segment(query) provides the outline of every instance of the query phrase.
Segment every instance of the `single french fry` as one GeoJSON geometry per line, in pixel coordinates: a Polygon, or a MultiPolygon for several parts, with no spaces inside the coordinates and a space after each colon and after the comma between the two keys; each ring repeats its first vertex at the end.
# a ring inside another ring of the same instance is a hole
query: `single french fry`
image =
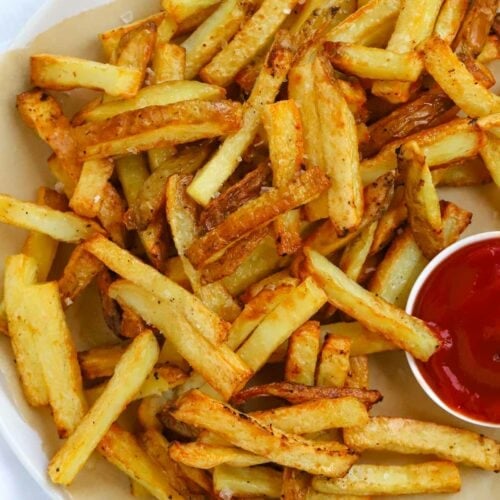
{"type": "Polygon", "coordinates": [[[318,57],[313,64],[314,86],[316,94],[316,105],[319,119],[323,148],[324,169],[331,183],[328,193],[328,210],[330,218],[338,234],[343,235],[354,230],[359,226],[363,212],[363,188],[359,168],[359,156],[357,142],[357,136],[354,118],[345,101],[337,85],[330,66],[326,59],[318,57]]]}
{"type": "Polygon", "coordinates": [[[351,447],[358,450],[370,449],[387,450],[408,454],[432,454],[442,459],[488,470],[498,471],[500,467],[500,447],[499,443],[491,439],[471,431],[428,422],[394,417],[371,417],[369,423],[363,426],[346,429],[344,433],[345,442],[351,447]]]}
{"type": "Polygon", "coordinates": [[[103,237],[89,240],[86,245],[87,250],[96,256],[110,269],[141,287],[152,294],[167,301],[181,313],[193,327],[215,345],[219,344],[225,340],[228,329],[228,325],[205,307],[200,300],[162,274],[103,237]]]}
{"type": "Polygon", "coordinates": [[[289,339],[285,368],[285,380],[306,385],[314,385],[317,359],[320,349],[320,326],[318,322],[313,321],[309,321],[293,332],[289,339]]]}
{"type": "Polygon", "coordinates": [[[97,450],[110,462],[147,489],[156,498],[162,500],[182,500],[184,497],[176,491],[170,482],[169,478],[159,464],[152,459],[143,449],[135,437],[114,422],[98,444],[97,450]]]}
{"type": "Polygon", "coordinates": [[[147,331],[135,338],[116,366],[114,373],[103,392],[62,447],[52,459],[49,465],[49,475],[55,484],[70,484],[96,447],[123,410],[135,395],[152,369],[158,357],[159,351],[158,345],[154,335],[151,331],[147,331]]]}
{"type": "Polygon", "coordinates": [[[217,100],[225,98],[225,91],[223,88],[196,81],[166,81],[166,82],[142,88],[135,97],[128,99],[115,100],[104,103],[92,109],[80,112],[73,120],[74,125],[79,125],[85,122],[92,122],[105,120],[124,112],[140,109],[150,106],[162,106],[187,100],[199,99],[200,100],[217,100]]]}
{"type": "Polygon", "coordinates": [[[408,220],[416,241],[425,256],[430,259],[443,249],[444,245],[443,227],[438,195],[433,183],[430,171],[423,155],[418,145],[414,140],[404,144],[398,152],[399,169],[403,173],[405,184],[405,199],[408,212],[408,220]]]}
{"type": "Polygon", "coordinates": [[[297,0],[264,0],[257,11],[228,44],[212,59],[210,63],[201,70],[200,76],[205,81],[223,86],[227,86],[234,78],[238,72],[258,54],[260,50],[264,49],[297,2],[297,0]]]}
{"type": "Polygon", "coordinates": [[[248,287],[244,294],[242,294],[241,299],[246,305],[254,298],[264,290],[275,290],[282,286],[294,286],[298,285],[299,281],[297,278],[290,276],[290,270],[286,269],[272,274],[253,284],[248,287]]]}
{"type": "MultiPolygon", "coordinates": [[[[273,185],[279,188],[291,182],[301,166],[304,150],[301,118],[299,109],[293,100],[289,100],[267,105],[262,115],[263,123],[268,138],[270,157],[273,173],[273,185]]],[[[299,230],[300,214],[296,211],[284,214],[275,221],[274,226],[277,237],[277,247],[280,255],[294,254],[301,246],[299,230]]]]}
{"type": "Polygon", "coordinates": [[[138,421],[143,430],[153,429],[161,432],[163,430],[163,426],[158,417],[158,415],[167,402],[167,399],[162,395],[154,395],[156,396],[151,396],[141,399],[140,403],[137,410],[137,415],[138,421]]]}
{"type": "Polygon", "coordinates": [[[500,115],[497,114],[486,117],[478,122],[484,133],[485,142],[480,152],[481,157],[493,180],[498,185],[500,185],[500,170],[498,161],[500,157],[500,115]]]}
{"type": "Polygon", "coordinates": [[[417,464],[397,465],[354,465],[344,478],[334,479],[315,477],[312,482],[313,488],[321,492],[335,495],[339,494],[370,495],[392,495],[438,493],[452,493],[460,490],[461,484],[460,474],[457,467],[452,463],[435,461],[417,464]]]}
{"type": "MultiPolygon", "coordinates": [[[[431,35],[442,4],[442,0],[426,0],[422,3],[417,3],[410,0],[403,0],[401,12],[396,23],[394,30],[387,45],[387,49],[399,53],[406,53],[414,50],[431,35]]],[[[399,103],[408,101],[410,96],[410,83],[397,81],[381,81],[374,82],[372,89],[372,93],[393,103],[399,103]]],[[[419,69],[423,70],[422,65],[419,69]]]]}
{"type": "Polygon", "coordinates": [[[55,423],[60,437],[67,437],[74,431],[79,424],[87,409],[87,404],[83,393],[82,380],[75,347],[65,319],[60,299],[57,283],[53,282],[24,288],[23,295],[25,311],[24,316],[32,332],[34,345],[37,350],[42,369],[44,379],[48,389],[48,397],[55,423]]]}
{"type": "Polygon", "coordinates": [[[345,387],[359,388],[366,389],[369,387],[369,372],[368,357],[365,355],[361,355],[359,356],[351,356],[349,360],[349,366],[350,364],[349,372],[347,378],[345,382],[345,387]]]}
{"type": "Polygon", "coordinates": [[[431,37],[423,47],[424,60],[426,69],[441,87],[465,113],[472,117],[480,117],[500,112],[500,98],[483,87],[467,69],[445,42],[437,37],[431,37]]]}
{"type": "Polygon", "coordinates": [[[231,214],[219,225],[193,243],[185,253],[195,267],[201,267],[217,259],[226,248],[257,228],[263,227],[274,220],[279,215],[304,204],[315,198],[328,187],[329,181],[320,169],[311,169],[296,177],[292,182],[282,188],[272,188],[257,198],[247,203],[231,214]]]}
{"type": "Polygon", "coordinates": [[[427,360],[440,346],[440,342],[431,329],[426,326],[424,322],[407,314],[366,290],[351,280],[339,269],[318,253],[312,250],[306,250],[309,269],[320,282],[324,288],[330,302],[337,307],[359,321],[369,329],[383,335],[392,342],[411,353],[418,359],[427,360]]]}
{"type": "Polygon", "coordinates": [[[249,9],[250,5],[246,2],[241,0],[224,0],[218,7],[181,45],[186,51],[186,71],[185,75],[186,79],[193,79],[199,72],[213,57],[224,43],[228,42],[239,29],[249,13],[249,9]]]}
{"type": "Polygon", "coordinates": [[[484,64],[488,64],[496,60],[500,59],[500,40],[498,35],[492,35],[488,37],[488,38],[483,48],[477,58],[477,62],[484,64]]]}
{"type": "Polygon", "coordinates": [[[181,144],[203,139],[226,135],[240,128],[241,120],[241,105],[232,101],[208,101],[195,100],[174,103],[163,106],[150,106],[146,108],[126,112],[101,122],[95,122],[76,127],[74,132],[81,146],[80,157],[84,160],[113,156],[121,154],[134,153],[171,144],[181,144]]]}
{"type": "Polygon", "coordinates": [[[104,159],[85,162],[82,168],[81,174],[70,202],[70,206],[76,214],[86,217],[93,218],[98,215],[103,201],[105,188],[109,179],[113,172],[113,163],[109,160],[104,159]]]}
{"type": "Polygon", "coordinates": [[[322,290],[316,285],[312,279],[306,279],[301,285],[291,290],[287,296],[270,312],[238,350],[238,354],[255,373],[267,362],[273,352],[298,328],[303,324],[321,308],[326,301],[326,297],[322,290]]]}
{"type": "Polygon", "coordinates": [[[422,63],[421,56],[416,52],[406,52],[402,54],[389,50],[341,42],[326,42],[324,46],[326,54],[333,66],[346,73],[354,75],[359,77],[380,80],[396,80],[410,82],[416,81],[419,77],[422,70],[422,63]]]}
{"type": "Polygon", "coordinates": [[[141,316],[147,323],[152,324],[159,329],[174,346],[181,356],[216,390],[223,396],[227,398],[247,381],[251,374],[250,370],[242,360],[224,344],[217,346],[213,344],[192,327],[178,311],[172,307],[171,302],[150,294],[145,290],[136,285],[123,281],[117,281],[110,288],[110,295],[121,304],[129,307],[141,316]]]}
{"type": "Polygon", "coordinates": [[[52,90],[70,90],[76,88],[88,88],[103,91],[112,96],[133,97],[140,88],[142,77],[140,70],[122,66],[121,67],[67,56],[59,56],[47,54],[38,54],[31,57],[31,78],[33,85],[52,90]]]}
{"type": "Polygon", "coordinates": [[[91,282],[104,267],[102,263],[95,257],[86,251],[84,246],[80,243],[73,251],[60,279],[58,281],[59,290],[62,302],[65,307],[70,306],[76,298],[91,282]]]}
{"type": "Polygon", "coordinates": [[[71,243],[77,243],[81,242],[93,234],[99,233],[103,232],[99,225],[92,221],[78,216],[70,212],[63,212],[44,206],[40,206],[34,203],[21,201],[6,195],[0,195],[0,222],[35,231],[45,234],[56,240],[71,243]]]}
{"type": "Polygon", "coordinates": [[[114,186],[109,181],[105,186],[103,192],[103,197],[99,211],[98,218],[103,227],[108,234],[111,240],[120,246],[125,246],[126,233],[126,229],[123,221],[125,213],[125,205],[124,201],[114,186]]]}
{"type": "Polygon", "coordinates": [[[243,109],[243,123],[239,131],[229,135],[212,158],[198,173],[188,189],[188,194],[200,204],[206,206],[238,166],[245,151],[255,138],[260,124],[263,107],[267,104],[274,102],[280,88],[286,77],[292,62],[293,54],[290,37],[287,33],[281,32],[277,36],[267,55],[266,60],[249,98],[245,103],[243,109]]]}
{"type": "Polygon", "coordinates": [[[17,369],[19,374],[23,392],[29,404],[33,406],[42,406],[48,404],[49,400],[48,388],[43,373],[43,368],[35,341],[35,334],[29,327],[27,320],[24,316],[24,291],[31,285],[36,282],[37,274],[37,266],[35,258],[20,254],[7,257],[5,264],[4,291],[4,300],[6,327],[9,333],[17,369]]]}
{"type": "Polygon", "coordinates": [[[154,83],[159,84],[168,81],[177,81],[184,80],[185,76],[186,60],[186,53],[184,48],[178,45],[169,43],[166,43],[156,48],[155,56],[153,60],[152,68],[154,73],[154,83]]]}
{"type": "Polygon", "coordinates": [[[173,414],[177,419],[190,424],[200,426],[216,433],[233,444],[253,453],[264,456],[279,464],[297,468],[313,473],[321,472],[330,477],[343,476],[357,457],[344,449],[339,450],[338,444],[326,444],[318,445],[293,435],[288,435],[276,429],[263,426],[251,417],[245,416],[227,406],[204,395],[198,391],[191,391],[180,399],[177,403],[177,407],[173,414]]]}
{"type": "Polygon", "coordinates": [[[232,467],[225,465],[219,465],[214,470],[213,478],[215,494],[221,495],[226,491],[231,491],[233,495],[246,497],[263,496],[273,498],[280,498],[282,482],[282,473],[271,468],[259,466],[248,468],[242,468],[232,467]]]}
{"type": "Polygon", "coordinates": [[[350,348],[350,354],[354,357],[359,356],[396,349],[395,345],[388,341],[383,337],[368,330],[357,322],[350,322],[346,323],[340,322],[321,326],[321,331],[326,335],[332,335],[340,337],[347,338],[351,341],[350,348]]]}
{"type": "Polygon", "coordinates": [[[468,7],[468,2],[465,0],[445,0],[443,3],[435,24],[433,33],[447,43],[451,44],[458,32],[468,7]]]}
{"type": "Polygon", "coordinates": [[[432,179],[434,184],[438,187],[443,187],[448,186],[455,187],[472,186],[486,184],[492,182],[492,177],[481,156],[467,160],[460,160],[438,169],[432,170],[432,179]]]}
{"type": "Polygon", "coordinates": [[[306,473],[290,468],[286,468],[283,470],[281,491],[281,498],[284,500],[293,500],[306,499],[310,485],[311,477],[306,473]]]}
{"type": "Polygon", "coordinates": [[[127,346],[123,344],[116,344],[114,345],[92,348],[86,351],[78,352],[78,359],[83,378],[90,380],[105,377],[111,377],[117,364],[121,358],[125,351],[127,346]]]}
{"type": "Polygon", "coordinates": [[[318,360],[316,379],[317,386],[336,387],[343,387],[347,378],[350,369],[349,358],[351,341],[347,338],[328,335],[325,339],[318,360]]]}
{"type": "MultiPolygon", "coordinates": [[[[191,26],[193,22],[193,17],[197,19],[200,13],[202,20],[206,15],[206,10],[220,3],[220,0],[162,0],[162,8],[172,16],[179,25],[187,22],[191,26]]],[[[190,30],[187,26],[183,29],[190,30]]]]}

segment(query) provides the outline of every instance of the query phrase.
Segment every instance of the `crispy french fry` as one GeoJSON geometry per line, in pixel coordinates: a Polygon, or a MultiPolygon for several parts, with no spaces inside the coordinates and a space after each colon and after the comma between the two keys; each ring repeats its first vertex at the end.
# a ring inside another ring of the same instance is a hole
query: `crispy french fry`
{"type": "Polygon", "coordinates": [[[157,360],[159,352],[158,344],[152,332],[148,331],[135,338],[116,366],[114,373],[103,392],[62,447],[52,459],[49,465],[49,475],[55,484],[67,484],[71,483],[90,455],[108,431],[110,427],[140,388],[157,360]]]}
{"type": "Polygon", "coordinates": [[[310,477],[308,474],[298,470],[289,468],[285,468],[282,477],[281,498],[284,500],[306,500],[308,491],[310,484],[310,477]]]}
{"type": "Polygon", "coordinates": [[[250,4],[241,0],[224,0],[219,6],[181,45],[186,51],[186,79],[193,79],[198,73],[213,57],[224,44],[229,41],[238,30],[250,11],[250,4]]]}
{"type": "Polygon", "coordinates": [[[232,398],[232,402],[237,405],[245,402],[249,399],[262,396],[273,396],[284,399],[293,404],[299,404],[315,400],[327,398],[333,398],[354,397],[362,402],[369,408],[381,400],[382,396],[377,390],[367,390],[352,388],[320,387],[313,387],[297,384],[285,382],[280,383],[272,383],[260,386],[253,386],[241,391],[232,398]]]}
{"type": "Polygon", "coordinates": [[[101,309],[105,323],[108,327],[115,335],[120,336],[121,334],[121,311],[116,302],[109,297],[108,292],[109,287],[113,281],[110,271],[108,269],[104,269],[96,276],[96,283],[101,303],[101,309]]]}
{"type": "Polygon", "coordinates": [[[357,450],[371,449],[388,450],[400,453],[419,454],[433,454],[442,459],[495,471],[500,468],[500,443],[474,432],[433,423],[409,419],[390,417],[371,417],[370,422],[366,425],[355,428],[349,428],[344,431],[344,438],[347,444],[357,450]]]}
{"type": "Polygon", "coordinates": [[[289,340],[285,368],[285,380],[306,385],[314,385],[315,374],[316,370],[316,363],[320,349],[320,326],[318,322],[312,321],[308,321],[291,334],[289,340]]]}
{"type": "Polygon", "coordinates": [[[70,306],[76,298],[90,283],[94,278],[104,267],[102,263],[95,257],[86,251],[83,245],[78,245],[73,251],[60,279],[58,281],[59,290],[62,302],[65,307],[70,306]]]}
{"type": "Polygon", "coordinates": [[[103,91],[112,96],[133,97],[141,86],[142,75],[140,70],[122,66],[121,67],[67,56],[59,56],[47,54],[38,54],[31,57],[31,78],[33,85],[52,90],[70,90],[76,88],[88,88],[103,91]]]}
{"type": "Polygon", "coordinates": [[[270,312],[238,350],[238,354],[255,373],[267,362],[273,352],[298,328],[303,324],[321,308],[326,301],[326,297],[322,290],[311,279],[307,279],[296,288],[291,290],[287,296],[270,312]]]}
{"type": "Polygon", "coordinates": [[[382,80],[396,80],[410,82],[416,81],[419,77],[422,70],[422,65],[421,56],[416,52],[406,52],[402,54],[389,50],[341,42],[326,42],[324,46],[327,56],[333,65],[344,72],[350,74],[363,78],[382,80]]]}
{"type": "Polygon", "coordinates": [[[127,346],[124,344],[118,344],[114,345],[97,347],[78,353],[78,359],[83,378],[90,380],[105,377],[111,377],[117,364],[121,358],[125,351],[127,346]]]}
{"type": "Polygon", "coordinates": [[[241,297],[242,301],[247,304],[254,298],[264,290],[275,290],[282,286],[294,286],[298,285],[299,281],[297,278],[291,276],[289,269],[284,269],[286,270],[279,271],[251,285],[241,297]]]}
{"type": "Polygon", "coordinates": [[[329,181],[320,169],[311,169],[296,177],[292,182],[282,188],[273,188],[247,203],[231,214],[219,225],[193,243],[185,253],[195,267],[201,267],[217,259],[226,248],[257,228],[263,227],[274,220],[277,216],[306,203],[315,198],[328,187],[329,181]]]}
{"type": "Polygon", "coordinates": [[[465,113],[472,117],[481,117],[490,114],[500,112],[500,98],[489,91],[481,85],[452,51],[450,47],[442,40],[437,37],[431,37],[423,47],[424,60],[426,69],[441,87],[465,113]]]}
{"type": "Polygon", "coordinates": [[[368,358],[365,354],[360,356],[351,356],[349,360],[349,364],[350,366],[348,375],[345,383],[345,387],[349,387],[367,389],[369,386],[369,371],[368,358]]]}
{"type": "Polygon", "coordinates": [[[101,122],[96,122],[83,125],[74,129],[75,134],[82,147],[80,151],[80,158],[85,159],[100,158],[129,153],[134,153],[153,148],[171,144],[181,144],[228,134],[238,129],[241,123],[241,106],[237,103],[230,101],[210,101],[193,100],[173,103],[163,106],[152,106],[142,109],[126,112],[101,122]]]}
{"type": "MultiPolygon", "coordinates": [[[[431,35],[442,4],[442,0],[427,0],[419,3],[408,0],[402,0],[402,6],[401,11],[390,39],[387,45],[387,49],[399,53],[406,53],[414,50],[431,35]]],[[[410,83],[397,81],[381,81],[374,82],[372,89],[372,93],[393,103],[399,103],[408,101],[410,96],[410,83]]],[[[423,70],[422,64],[420,69],[423,70]]]]}
{"type": "Polygon", "coordinates": [[[374,238],[379,222],[372,222],[370,225],[366,226],[352,242],[348,244],[343,253],[339,265],[340,269],[350,278],[355,281],[358,281],[361,276],[362,270],[374,241],[374,238]]]}
{"type": "Polygon", "coordinates": [[[230,322],[234,321],[241,311],[237,301],[232,297],[222,283],[220,282],[209,283],[201,286],[197,292],[197,295],[200,299],[208,308],[219,316],[222,320],[230,322]]]}
{"type": "Polygon", "coordinates": [[[316,103],[323,146],[324,169],[331,183],[328,193],[328,208],[330,219],[339,235],[354,231],[360,224],[363,211],[363,190],[359,168],[359,156],[357,142],[357,136],[354,119],[339,89],[330,66],[325,58],[317,58],[313,64],[314,86],[316,94],[316,103]]]}
{"type": "Polygon", "coordinates": [[[335,495],[339,494],[370,495],[392,495],[438,493],[452,493],[460,490],[461,484],[460,474],[457,467],[452,463],[435,461],[417,464],[397,465],[354,465],[344,478],[335,479],[316,477],[312,481],[313,488],[321,492],[335,495]]]}
{"type": "Polygon", "coordinates": [[[66,322],[60,299],[58,287],[56,281],[39,285],[33,285],[24,289],[23,296],[25,311],[24,316],[32,333],[34,345],[37,350],[48,392],[48,397],[55,423],[60,437],[68,437],[77,427],[88,408],[83,393],[81,373],[78,365],[76,349],[66,322]]]}
{"type": "Polygon", "coordinates": [[[408,218],[411,229],[417,243],[426,257],[431,260],[444,246],[443,226],[438,195],[433,183],[430,171],[423,155],[418,145],[414,140],[404,144],[398,152],[399,169],[403,173],[405,184],[405,199],[408,212],[408,218]]]}
{"type": "Polygon", "coordinates": [[[227,45],[212,59],[210,63],[201,70],[200,76],[205,81],[223,86],[227,86],[233,80],[236,75],[260,50],[264,49],[297,2],[297,0],[264,0],[257,11],[227,45]]]}
{"type": "Polygon", "coordinates": [[[173,18],[179,26],[179,32],[189,31],[203,20],[207,16],[207,12],[211,12],[211,9],[218,4],[221,0],[162,0],[162,6],[173,18]]]}
{"type": "Polygon", "coordinates": [[[488,38],[483,48],[477,58],[478,63],[487,64],[499,59],[500,59],[500,40],[498,35],[492,35],[488,37],[488,38]]]}
{"type": "Polygon", "coordinates": [[[166,398],[162,395],[157,395],[144,398],[141,400],[137,410],[137,415],[138,421],[143,430],[146,431],[152,429],[162,432],[163,426],[158,417],[158,415],[167,402],[166,398]]]}
{"type": "Polygon", "coordinates": [[[0,222],[35,231],[45,234],[56,240],[71,243],[79,243],[93,234],[104,232],[99,225],[92,221],[78,216],[70,212],[63,212],[44,206],[40,206],[33,203],[21,201],[6,195],[0,195],[0,222]]]}
{"type": "Polygon", "coordinates": [[[250,96],[244,105],[243,112],[243,123],[240,130],[226,138],[226,139],[212,158],[198,173],[188,189],[188,194],[200,204],[206,206],[237,167],[241,160],[244,153],[256,136],[261,120],[262,111],[264,106],[274,101],[282,84],[286,77],[292,62],[293,53],[291,47],[290,35],[282,31],[277,36],[267,56],[266,61],[261,71],[250,96]]]}
{"type": "Polygon", "coordinates": [[[155,270],[105,238],[95,238],[87,242],[86,249],[97,257],[110,269],[141,287],[152,294],[167,301],[181,313],[185,315],[187,321],[213,344],[219,344],[225,340],[228,329],[228,325],[205,307],[198,299],[184,289],[155,270]]]}
{"type": "Polygon", "coordinates": [[[343,387],[348,375],[350,367],[349,361],[350,349],[350,339],[336,336],[328,335],[325,339],[319,356],[317,369],[316,382],[317,386],[336,387],[343,387]]]}
{"type": "Polygon", "coordinates": [[[469,160],[460,160],[438,169],[432,170],[432,175],[433,183],[438,187],[448,186],[459,187],[486,184],[492,181],[492,177],[489,171],[481,157],[477,157],[469,160]]]}
{"type": "Polygon", "coordinates": [[[150,170],[153,172],[158,169],[167,161],[176,156],[177,152],[177,147],[173,145],[171,145],[158,148],[154,148],[147,151],[148,161],[150,170]]]}
{"type": "Polygon", "coordinates": [[[179,81],[184,80],[186,64],[186,53],[184,48],[174,44],[166,43],[156,48],[155,56],[153,60],[154,83],[159,84],[169,81],[179,81]]]}
{"type": "Polygon", "coordinates": [[[110,288],[110,295],[121,304],[129,307],[142,316],[148,324],[152,324],[159,329],[174,346],[181,356],[188,361],[191,366],[202,375],[205,380],[224,397],[229,398],[233,392],[245,384],[252,373],[243,361],[224,344],[217,346],[212,343],[190,325],[178,311],[172,307],[171,302],[157,296],[153,296],[139,286],[123,281],[114,283],[110,288]]]}
{"type": "Polygon", "coordinates": [[[124,112],[136,110],[151,106],[162,106],[187,100],[199,99],[200,100],[217,100],[225,98],[225,91],[223,88],[196,81],[166,81],[166,82],[142,88],[135,97],[128,99],[115,100],[104,103],[92,109],[83,111],[77,114],[73,119],[74,125],[80,125],[85,122],[92,122],[105,120],[124,112]]]}
{"type": "Polygon", "coordinates": [[[341,322],[328,325],[323,325],[321,328],[322,333],[351,339],[350,352],[351,356],[359,356],[396,349],[396,346],[388,341],[383,337],[368,330],[357,322],[352,322],[346,323],[341,322]]]}
{"type": "Polygon", "coordinates": [[[424,322],[407,314],[380,298],[364,289],[346,276],[339,269],[318,253],[312,250],[306,250],[309,269],[322,284],[330,302],[337,307],[359,321],[370,330],[382,334],[389,340],[400,347],[412,353],[417,359],[426,360],[440,347],[440,342],[431,329],[426,326],[424,322]]]}
{"type": "Polygon", "coordinates": [[[232,467],[225,465],[219,465],[214,470],[213,476],[214,486],[214,490],[217,495],[224,494],[225,491],[231,491],[233,495],[237,496],[248,497],[263,496],[272,498],[276,498],[280,497],[282,482],[282,473],[269,467],[256,466],[258,467],[242,468],[232,467]]]}
{"type": "Polygon", "coordinates": [[[89,161],[84,163],[82,169],[81,174],[70,202],[70,206],[76,214],[86,217],[93,218],[98,215],[105,195],[105,190],[107,183],[113,172],[113,163],[109,160],[103,159],[99,160],[89,161]]]}
{"type": "Polygon", "coordinates": [[[49,400],[48,388],[43,373],[42,363],[34,338],[35,334],[29,327],[27,320],[24,316],[24,291],[37,280],[37,265],[34,258],[21,254],[7,257],[5,265],[4,292],[5,317],[16,364],[24,394],[29,404],[33,406],[42,406],[48,404],[49,400]]]}
{"type": "Polygon", "coordinates": [[[447,43],[451,44],[458,32],[468,7],[468,2],[465,0],[445,0],[443,3],[435,24],[433,33],[447,43]]]}
{"type": "MultiPolygon", "coordinates": [[[[279,188],[291,182],[301,166],[304,151],[301,119],[299,109],[293,100],[288,100],[266,105],[262,117],[268,139],[271,163],[273,172],[273,185],[279,188]]],[[[274,226],[277,237],[277,244],[279,255],[294,254],[301,245],[299,230],[300,214],[296,211],[284,214],[275,221],[274,226]]]]}
{"type": "Polygon", "coordinates": [[[98,450],[106,459],[140,484],[158,499],[165,500],[180,500],[184,497],[176,491],[169,481],[169,478],[159,464],[152,459],[143,449],[135,437],[114,423],[106,433],[102,439],[98,444],[98,450]]]}
{"type": "Polygon", "coordinates": [[[338,445],[329,444],[317,445],[296,436],[284,434],[276,429],[265,427],[250,417],[245,416],[229,407],[208,397],[197,391],[191,391],[180,399],[173,414],[175,418],[184,422],[203,427],[216,433],[236,446],[266,457],[277,463],[314,473],[322,471],[329,477],[337,477],[343,475],[357,457],[344,450],[339,450],[338,445]]]}

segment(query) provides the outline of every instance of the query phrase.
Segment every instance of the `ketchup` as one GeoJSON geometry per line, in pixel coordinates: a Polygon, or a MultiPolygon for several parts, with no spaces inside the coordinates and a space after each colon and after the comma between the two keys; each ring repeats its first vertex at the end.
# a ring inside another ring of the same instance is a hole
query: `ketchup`
{"type": "Polygon", "coordinates": [[[419,370],[436,394],[449,406],[464,415],[490,423],[500,423],[500,238],[488,240],[465,247],[453,254],[433,271],[422,288],[416,300],[413,314],[427,322],[435,330],[442,340],[442,347],[426,362],[418,362],[419,370]]]}

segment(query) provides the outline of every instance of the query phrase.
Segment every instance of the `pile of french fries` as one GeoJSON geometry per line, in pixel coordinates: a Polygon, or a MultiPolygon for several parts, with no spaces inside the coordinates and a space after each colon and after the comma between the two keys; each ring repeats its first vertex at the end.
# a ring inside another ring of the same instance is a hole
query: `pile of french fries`
{"type": "Polygon", "coordinates": [[[21,253],[7,258],[0,326],[10,340],[26,400],[34,407],[49,406],[60,438],[66,438],[47,468],[52,482],[68,486],[95,451],[130,477],[133,494],[161,499],[270,497],[292,499],[456,492],[462,486],[457,463],[492,471],[500,470],[500,443],[468,431],[405,418],[370,416],[369,411],[383,396],[369,385],[369,354],[401,349],[426,362],[440,347],[440,341],[426,323],[403,312],[410,288],[428,260],[459,238],[473,214],[439,197],[436,186],[468,186],[500,181],[500,98],[489,90],[496,80],[486,65],[500,57],[499,24],[495,0],[368,0],[163,0],[161,12],[100,34],[105,62],[45,54],[31,56],[32,88],[16,97],[20,116],[54,151],[47,163],[57,182],[56,190],[41,186],[35,204],[0,194],[0,221],[30,231],[21,253]],[[64,313],[93,281],[98,287],[105,321],[117,342],[78,352],[64,313]],[[406,465],[357,464],[364,449],[435,456],[431,461],[406,465]],[[56,90],[92,89],[100,92],[71,118],[63,115],[56,90]],[[75,245],[61,275],[51,271],[60,241],[75,245]],[[275,397],[265,409],[247,401],[261,396],[275,397]]]}

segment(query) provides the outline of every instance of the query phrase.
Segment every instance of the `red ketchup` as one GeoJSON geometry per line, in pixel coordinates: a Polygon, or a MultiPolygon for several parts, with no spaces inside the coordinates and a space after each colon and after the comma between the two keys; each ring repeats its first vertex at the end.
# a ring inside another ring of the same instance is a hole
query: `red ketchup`
{"type": "Polygon", "coordinates": [[[452,255],[434,270],[424,284],[416,300],[413,314],[427,322],[435,329],[443,342],[442,348],[426,362],[418,362],[419,370],[432,389],[447,405],[465,416],[489,423],[500,423],[500,238],[483,241],[463,248],[452,255]]]}

